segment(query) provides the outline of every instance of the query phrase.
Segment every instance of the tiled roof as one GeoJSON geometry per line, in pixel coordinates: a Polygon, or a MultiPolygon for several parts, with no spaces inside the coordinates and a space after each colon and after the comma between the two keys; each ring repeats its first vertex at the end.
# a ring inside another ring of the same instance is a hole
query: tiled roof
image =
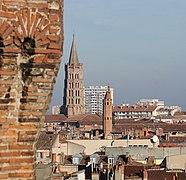
{"type": "Polygon", "coordinates": [[[148,175],[148,179],[153,180],[165,180],[163,179],[171,180],[173,179],[173,175],[174,176],[178,177],[175,179],[184,180],[186,179],[186,173],[182,172],[170,172],[162,170],[149,170],[147,171],[148,175]]]}
{"type": "Polygon", "coordinates": [[[73,121],[71,120],[76,121],[77,121],[82,125],[95,125],[93,124],[101,125],[102,123],[102,117],[96,114],[81,114],[83,115],[78,115],[68,118],[68,121],[73,121]]]}
{"type": "Polygon", "coordinates": [[[139,121],[135,123],[124,123],[114,124],[113,129],[113,131],[121,131],[127,129],[135,128],[135,129],[148,128],[154,129],[158,128],[162,128],[164,132],[186,132],[186,123],[178,124],[171,124],[159,122],[154,123],[150,122],[148,123],[140,122],[139,121]]]}
{"type": "Polygon", "coordinates": [[[62,114],[58,114],[60,115],[45,115],[45,120],[46,124],[48,121],[48,123],[57,122],[57,123],[64,122],[77,122],[77,121],[82,125],[91,125],[95,124],[100,125],[102,124],[102,117],[96,114],[84,114],[73,116],[68,118],[64,115],[62,114]]]}
{"type": "Polygon", "coordinates": [[[68,118],[63,114],[54,115],[52,114],[47,114],[49,115],[45,115],[45,120],[46,124],[48,122],[52,123],[50,122],[60,122],[65,120],[68,118]]]}
{"type": "Polygon", "coordinates": [[[143,177],[143,173],[144,165],[125,165],[125,176],[128,177],[134,176],[137,177],[143,177]]]}
{"type": "Polygon", "coordinates": [[[41,132],[38,141],[37,139],[36,148],[38,150],[51,150],[52,146],[56,139],[57,138],[57,134],[48,134],[44,131],[42,132],[41,132]]]}
{"type": "Polygon", "coordinates": [[[158,106],[114,106],[113,108],[113,112],[150,112],[154,111],[157,107],[158,106]]]}

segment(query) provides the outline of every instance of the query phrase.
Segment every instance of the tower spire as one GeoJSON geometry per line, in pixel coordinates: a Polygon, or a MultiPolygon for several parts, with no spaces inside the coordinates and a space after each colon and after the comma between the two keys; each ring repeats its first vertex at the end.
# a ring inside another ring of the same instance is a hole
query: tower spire
{"type": "Polygon", "coordinates": [[[69,65],[78,65],[79,63],[77,52],[76,47],[75,40],[75,36],[73,32],[73,38],[71,48],[69,60],[69,65]]]}

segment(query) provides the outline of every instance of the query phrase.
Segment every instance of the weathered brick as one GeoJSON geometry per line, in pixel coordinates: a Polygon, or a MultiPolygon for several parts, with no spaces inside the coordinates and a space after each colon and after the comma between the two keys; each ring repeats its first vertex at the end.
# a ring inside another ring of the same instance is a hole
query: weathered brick
{"type": "Polygon", "coordinates": [[[7,7],[4,5],[2,5],[2,10],[6,12],[7,11],[7,7]]]}
{"type": "Polygon", "coordinates": [[[59,29],[51,27],[49,30],[50,33],[52,34],[56,34],[59,30],[59,29]]]}
{"type": "Polygon", "coordinates": [[[9,159],[10,164],[24,163],[34,163],[34,160],[36,159],[32,158],[12,158],[14,159],[9,159]]]}
{"type": "Polygon", "coordinates": [[[10,38],[3,41],[4,46],[7,46],[13,44],[13,38],[10,38]]]}
{"type": "Polygon", "coordinates": [[[8,179],[8,174],[5,174],[6,172],[2,174],[0,172],[0,179],[8,179]]]}
{"type": "Polygon", "coordinates": [[[36,42],[36,47],[42,46],[46,45],[50,43],[50,40],[47,39],[43,41],[41,40],[36,42]]]}
{"type": "Polygon", "coordinates": [[[26,130],[27,129],[37,129],[36,125],[30,125],[16,124],[10,124],[9,127],[11,129],[18,129],[16,130],[22,129],[26,130]]]}
{"type": "Polygon", "coordinates": [[[2,35],[8,26],[8,24],[6,20],[5,19],[0,27],[0,31],[2,35]]]}
{"type": "MultiPolygon", "coordinates": [[[[0,59],[0,110],[0,158],[0,165],[0,178],[8,179],[34,179],[35,149],[35,140],[41,126],[41,119],[48,108],[52,93],[53,86],[59,68],[62,51],[61,47],[63,42],[62,17],[62,9],[49,9],[51,1],[45,0],[40,1],[32,0],[27,1],[19,0],[3,0],[1,3],[0,18],[1,16],[0,33],[3,40],[3,43],[0,49],[1,56],[0,59]]],[[[60,4],[62,0],[54,0],[60,4]]]]}
{"type": "MultiPolygon", "coordinates": [[[[35,110],[33,109],[38,110],[46,109],[46,106],[42,106],[30,105],[22,105],[20,108],[23,110],[28,110],[32,109],[35,110]]],[[[38,94],[36,93],[35,93],[36,95],[38,94]]],[[[44,96],[43,93],[42,96],[44,96]]]]}
{"type": "Polygon", "coordinates": [[[35,122],[40,122],[40,118],[19,118],[19,122],[26,122],[24,123],[28,122],[26,123],[35,122]]]}
{"type": "Polygon", "coordinates": [[[29,152],[21,152],[21,156],[33,156],[34,154],[35,153],[31,151],[29,152]]]}
{"type": "Polygon", "coordinates": [[[30,17],[31,19],[30,14],[30,9],[27,9],[27,25],[28,37],[30,35],[31,23],[31,22],[30,19],[31,21],[30,17]]]}
{"type": "Polygon", "coordinates": [[[15,18],[17,16],[13,13],[7,12],[4,12],[0,11],[0,17],[9,18],[15,18]]]}
{"type": "Polygon", "coordinates": [[[11,130],[9,129],[5,131],[0,131],[0,136],[8,136],[6,137],[10,136],[14,136],[18,133],[14,130],[11,130]]]}
{"type": "Polygon", "coordinates": [[[0,151],[0,157],[7,157],[20,156],[22,154],[19,152],[7,152],[1,153],[0,151]]]}
{"type": "Polygon", "coordinates": [[[20,114],[18,115],[23,116],[32,116],[30,115],[37,116],[41,116],[42,114],[42,112],[31,111],[27,112],[25,110],[24,112],[20,112],[20,114]]]}
{"type": "Polygon", "coordinates": [[[13,123],[17,120],[14,118],[4,118],[0,117],[0,123],[13,123]]]}
{"type": "Polygon", "coordinates": [[[50,43],[48,47],[48,48],[53,49],[61,49],[60,44],[58,43],[50,43]]]}
{"type": "Polygon", "coordinates": [[[47,75],[51,76],[55,76],[55,72],[47,72],[47,75]]]}
{"type": "Polygon", "coordinates": [[[47,31],[48,31],[51,25],[49,24],[40,32],[42,33],[37,34],[39,35],[34,38],[37,40],[39,40],[46,32],[47,31]]]}
{"type": "Polygon", "coordinates": [[[31,137],[27,136],[23,137],[24,136],[20,136],[18,139],[18,142],[33,142],[37,139],[35,137],[31,137]]]}
{"type": "Polygon", "coordinates": [[[3,150],[7,150],[8,147],[6,146],[0,146],[0,151],[3,150]]]}
{"type": "Polygon", "coordinates": [[[59,19],[57,15],[55,14],[49,14],[49,20],[52,21],[58,21],[59,19]]]}
{"type": "Polygon", "coordinates": [[[34,22],[34,26],[33,24],[31,35],[30,35],[32,39],[34,36],[34,34],[36,30],[36,25],[37,27],[38,20],[40,16],[40,14],[39,13],[35,13],[37,14],[32,16],[32,21],[30,22],[34,22]]]}
{"type": "Polygon", "coordinates": [[[40,31],[42,29],[40,28],[44,25],[45,21],[45,17],[43,15],[37,27],[40,31]]]}
{"type": "Polygon", "coordinates": [[[23,19],[21,17],[21,12],[17,12],[16,14],[18,18],[20,26],[21,26],[22,34],[25,38],[26,36],[26,32],[25,28],[23,24],[23,19]]]}
{"type": "Polygon", "coordinates": [[[51,83],[53,81],[51,79],[47,79],[39,78],[32,78],[33,83],[34,82],[41,83],[51,83]]]}
{"type": "Polygon", "coordinates": [[[15,75],[16,73],[16,71],[0,71],[0,75],[15,75]]]}
{"type": "Polygon", "coordinates": [[[14,38],[14,43],[18,46],[20,47],[21,45],[21,43],[19,39],[18,38],[14,38]]]}
{"type": "Polygon", "coordinates": [[[35,167],[32,165],[27,165],[23,166],[8,166],[2,167],[1,166],[0,171],[10,171],[13,170],[11,171],[16,170],[31,170],[35,167]]]}
{"type": "Polygon", "coordinates": [[[13,82],[13,80],[9,80],[3,81],[5,80],[0,80],[0,85],[11,85],[13,82]]]}
{"type": "Polygon", "coordinates": [[[14,144],[10,144],[9,147],[9,149],[14,150],[30,150],[34,147],[32,145],[28,145],[14,144]]]}
{"type": "MultiPolygon", "coordinates": [[[[21,35],[17,29],[14,29],[14,31],[17,36],[20,40],[22,43],[24,39],[24,38],[22,34],[21,35]]],[[[20,50],[20,52],[21,52],[21,51],[20,50]]]]}
{"type": "Polygon", "coordinates": [[[54,41],[59,41],[59,37],[54,35],[49,35],[47,36],[49,40],[54,41]]]}
{"type": "Polygon", "coordinates": [[[17,178],[21,177],[24,178],[22,177],[27,178],[33,177],[33,173],[22,173],[19,172],[15,173],[10,173],[9,172],[8,177],[13,178],[17,178]]]}
{"type": "Polygon", "coordinates": [[[9,48],[4,48],[3,51],[5,53],[21,53],[21,49],[9,48]]]}
{"type": "Polygon", "coordinates": [[[56,53],[57,54],[61,52],[60,50],[56,49],[37,49],[36,48],[35,53],[39,54],[43,54],[56,53]]]}
{"type": "Polygon", "coordinates": [[[21,103],[32,103],[30,102],[34,103],[32,102],[37,102],[37,99],[29,98],[23,98],[19,101],[21,101],[21,103]]]}
{"type": "Polygon", "coordinates": [[[6,31],[2,34],[2,38],[5,39],[12,33],[13,29],[12,25],[11,27],[10,25],[7,30],[6,28],[6,31]]]}

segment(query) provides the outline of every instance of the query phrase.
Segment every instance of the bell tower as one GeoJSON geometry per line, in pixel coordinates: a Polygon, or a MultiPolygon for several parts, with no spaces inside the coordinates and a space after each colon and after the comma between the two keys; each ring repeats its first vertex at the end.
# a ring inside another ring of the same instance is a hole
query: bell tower
{"type": "Polygon", "coordinates": [[[70,54],[69,61],[65,66],[65,71],[64,90],[63,105],[61,109],[61,113],[64,114],[69,117],[72,116],[85,113],[84,96],[83,77],[83,64],[79,63],[79,61],[78,57],[75,42],[75,38],[73,34],[73,37],[70,54]]]}
{"type": "Polygon", "coordinates": [[[103,127],[104,139],[107,139],[110,134],[112,131],[112,98],[111,93],[110,86],[108,86],[108,90],[107,91],[104,99],[103,100],[103,127]]]}

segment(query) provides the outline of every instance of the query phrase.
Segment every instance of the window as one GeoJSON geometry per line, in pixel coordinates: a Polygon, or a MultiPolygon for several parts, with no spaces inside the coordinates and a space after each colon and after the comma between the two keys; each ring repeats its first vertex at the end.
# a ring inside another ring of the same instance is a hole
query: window
{"type": "Polygon", "coordinates": [[[113,164],[114,162],[114,158],[108,158],[108,164],[113,164]]]}

